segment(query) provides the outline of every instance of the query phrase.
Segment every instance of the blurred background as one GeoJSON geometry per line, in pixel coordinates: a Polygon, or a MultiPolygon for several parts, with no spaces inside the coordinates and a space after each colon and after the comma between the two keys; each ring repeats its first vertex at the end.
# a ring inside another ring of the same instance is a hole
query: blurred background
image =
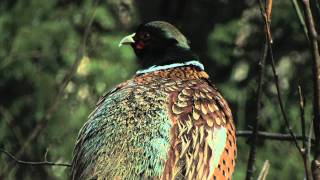
{"type": "MultiPolygon", "coordinates": [[[[117,48],[121,38],[130,33],[141,23],[153,20],[166,20],[178,27],[189,39],[193,50],[201,57],[201,61],[214,82],[230,104],[239,130],[250,130],[250,125],[255,117],[258,62],[262,55],[265,38],[262,19],[257,1],[253,0],[232,1],[228,0],[201,0],[197,1],[175,0],[99,0],[46,0],[1,0],[0,5],[0,147],[10,152],[20,159],[28,161],[51,161],[70,164],[72,157],[72,152],[79,129],[86,121],[89,114],[94,108],[99,96],[119,83],[131,77],[141,66],[129,47],[117,48]]],[[[271,29],[274,42],[273,49],[286,111],[292,124],[295,133],[301,134],[297,86],[301,84],[303,93],[306,98],[306,116],[308,133],[312,116],[312,61],[307,40],[290,0],[274,1],[273,7],[271,29]]],[[[257,177],[264,161],[269,159],[270,165],[268,179],[303,179],[304,173],[302,160],[292,142],[259,139],[255,176],[257,177]]],[[[0,179],[68,179],[70,168],[57,166],[26,166],[16,164],[4,154],[0,154],[0,179]]],[[[260,130],[271,132],[287,133],[286,128],[280,112],[270,64],[266,68],[266,76],[263,87],[261,122],[260,130]]],[[[238,137],[238,158],[234,179],[245,179],[249,147],[248,138],[238,137]]]]}

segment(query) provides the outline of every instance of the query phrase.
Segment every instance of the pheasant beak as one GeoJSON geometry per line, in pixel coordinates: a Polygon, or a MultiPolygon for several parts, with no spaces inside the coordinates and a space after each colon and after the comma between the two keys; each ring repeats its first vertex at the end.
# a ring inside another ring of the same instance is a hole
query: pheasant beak
{"type": "Polygon", "coordinates": [[[136,42],[134,41],[133,37],[135,36],[135,33],[132,34],[127,36],[126,36],[120,41],[119,46],[120,47],[123,45],[129,45],[136,42]]]}

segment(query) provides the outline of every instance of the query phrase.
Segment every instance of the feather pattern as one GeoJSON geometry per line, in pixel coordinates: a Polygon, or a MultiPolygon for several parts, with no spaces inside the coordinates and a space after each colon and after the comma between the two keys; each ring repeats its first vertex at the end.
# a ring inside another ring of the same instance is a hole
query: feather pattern
{"type": "Polygon", "coordinates": [[[97,107],[89,117],[89,119],[80,131],[75,149],[71,175],[73,179],[126,179],[130,177],[130,179],[152,178],[157,179],[231,179],[235,164],[236,152],[236,141],[234,124],[229,106],[214,86],[210,83],[208,75],[201,69],[192,65],[186,65],[173,68],[157,70],[136,75],[133,79],[121,84],[100,99],[97,107]]]}

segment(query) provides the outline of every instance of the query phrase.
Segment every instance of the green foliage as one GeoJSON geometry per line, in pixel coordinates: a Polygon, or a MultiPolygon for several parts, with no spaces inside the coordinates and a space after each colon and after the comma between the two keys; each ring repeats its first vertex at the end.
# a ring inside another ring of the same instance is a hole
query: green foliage
{"type": "Polygon", "coordinates": [[[215,28],[210,34],[208,38],[208,48],[209,56],[210,56],[215,59],[218,59],[217,63],[219,63],[219,65],[223,65],[225,66],[230,64],[231,57],[233,54],[235,40],[237,33],[237,29],[238,29],[240,25],[238,21],[231,21],[224,24],[217,24],[215,28]]]}

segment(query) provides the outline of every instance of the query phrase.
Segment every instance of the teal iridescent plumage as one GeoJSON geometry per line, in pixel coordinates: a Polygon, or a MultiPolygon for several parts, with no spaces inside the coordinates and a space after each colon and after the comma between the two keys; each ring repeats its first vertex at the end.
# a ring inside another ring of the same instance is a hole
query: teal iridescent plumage
{"type": "Polygon", "coordinates": [[[79,154],[76,166],[84,167],[83,169],[79,169],[75,176],[80,177],[78,173],[82,174],[83,177],[95,177],[95,174],[89,174],[94,170],[97,174],[104,174],[108,177],[137,177],[135,178],[154,176],[160,176],[163,171],[165,161],[170,144],[169,136],[171,127],[170,121],[168,115],[165,111],[165,98],[166,94],[160,90],[149,93],[140,87],[129,86],[123,89],[109,95],[91,116],[80,132],[79,141],[77,145],[76,150],[79,154]],[[89,166],[96,168],[85,173],[81,172],[89,166]],[[81,158],[86,158],[87,156],[88,160],[81,158]]]}

